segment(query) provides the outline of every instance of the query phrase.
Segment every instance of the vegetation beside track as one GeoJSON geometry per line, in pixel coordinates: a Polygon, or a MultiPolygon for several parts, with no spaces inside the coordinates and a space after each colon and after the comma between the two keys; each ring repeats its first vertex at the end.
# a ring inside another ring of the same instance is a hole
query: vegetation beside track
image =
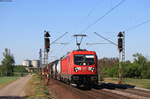
{"type": "Polygon", "coordinates": [[[19,78],[20,77],[16,77],[12,76],[13,77],[0,77],[0,88],[1,88],[11,83],[19,78]]]}
{"type": "MultiPolygon", "coordinates": [[[[134,85],[135,87],[146,88],[146,89],[150,89],[150,79],[142,79],[128,78],[124,78],[123,83],[125,84],[134,85]]],[[[107,82],[114,83],[118,83],[118,78],[105,78],[104,81],[107,82]]]]}
{"type": "Polygon", "coordinates": [[[53,98],[49,92],[48,89],[49,88],[45,85],[43,80],[40,79],[42,78],[38,75],[36,74],[33,74],[32,79],[31,78],[27,85],[26,89],[26,93],[28,97],[27,99],[53,99],[53,98]]]}
{"type": "MultiPolygon", "coordinates": [[[[140,53],[135,53],[137,54],[133,54],[134,59],[133,62],[129,61],[130,60],[123,62],[120,63],[122,66],[122,70],[121,68],[122,73],[122,77],[126,79],[124,79],[124,84],[134,85],[134,86],[143,88],[150,89],[150,60],[146,57],[144,56],[140,53]]],[[[105,79],[104,80],[104,81],[114,83],[118,83],[118,79],[117,78],[119,73],[118,69],[119,69],[119,59],[115,58],[104,58],[100,60],[99,61],[99,65],[101,72],[100,70],[101,74],[101,78],[105,79]]]]}
{"type": "MultiPolygon", "coordinates": [[[[133,62],[129,61],[130,60],[123,62],[120,63],[122,67],[122,76],[125,78],[131,78],[146,79],[150,79],[150,60],[146,57],[144,56],[140,53],[135,53],[137,54],[133,54],[134,59],[133,62]]],[[[118,77],[119,61],[117,58],[102,58],[104,59],[100,59],[99,62],[99,67],[101,68],[99,68],[101,72],[102,75],[100,76],[107,77],[118,77]]]]}

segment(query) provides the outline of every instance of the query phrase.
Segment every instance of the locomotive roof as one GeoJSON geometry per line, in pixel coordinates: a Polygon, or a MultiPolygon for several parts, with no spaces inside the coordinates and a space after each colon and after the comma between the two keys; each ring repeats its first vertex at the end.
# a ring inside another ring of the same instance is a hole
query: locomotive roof
{"type": "Polygon", "coordinates": [[[74,50],[70,52],[69,52],[65,55],[62,57],[60,58],[62,59],[67,58],[65,57],[71,54],[96,54],[96,52],[94,51],[82,50],[74,50]]]}
{"type": "Polygon", "coordinates": [[[96,52],[94,51],[89,51],[85,50],[85,51],[76,50],[69,53],[70,54],[96,54],[96,52]]]}

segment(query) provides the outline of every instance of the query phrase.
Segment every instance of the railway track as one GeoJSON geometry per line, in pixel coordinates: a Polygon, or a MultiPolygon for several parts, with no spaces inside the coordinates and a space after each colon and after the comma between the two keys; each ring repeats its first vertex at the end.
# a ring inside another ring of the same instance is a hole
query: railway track
{"type": "Polygon", "coordinates": [[[121,94],[112,93],[112,92],[101,89],[101,90],[92,89],[91,91],[98,94],[102,94],[107,97],[107,99],[111,98],[112,99],[131,99],[126,96],[120,95],[121,94]]]}
{"type": "Polygon", "coordinates": [[[122,89],[116,89],[116,91],[118,91],[123,95],[127,95],[132,98],[141,99],[150,99],[150,91],[146,91],[132,88],[127,88],[129,89],[120,90],[122,89]]]}
{"type": "Polygon", "coordinates": [[[117,88],[113,89],[101,88],[96,88],[98,89],[93,88],[90,90],[83,89],[81,88],[77,88],[70,85],[68,85],[59,81],[51,79],[50,81],[49,88],[52,92],[53,93],[55,94],[56,98],[57,99],[150,99],[150,91],[148,91],[137,89],[132,88],[122,89],[117,88]],[[56,86],[58,87],[55,87],[56,86]]]}
{"type": "Polygon", "coordinates": [[[76,98],[78,97],[74,98],[77,99],[79,98],[80,99],[79,97],[81,96],[81,99],[125,99],[130,99],[130,98],[120,95],[106,91],[102,90],[93,89],[89,90],[77,88],[63,83],[59,82],[56,83],[59,84],[63,86],[75,94],[79,96],[78,98],[76,98]]]}
{"type": "Polygon", "coordinates": [[[150,91],[145,91],[137,89],[130,88],[124,89],[118,89],[120,88],[112,89],[111,90],[106,88],[102,89],[95,89],[93,88],[90,90],[83,89],[74,87],[70,85],[68,85],[59,81],[51,79],[50,81],[49,88],[51,89],[52,93],[54,93],[56,97],[56,99],[58,98],[61,99],[150,99],[149,96],[150,98],[150,91]],[[55,88],[56,84],[59,87],[55,88]]]}

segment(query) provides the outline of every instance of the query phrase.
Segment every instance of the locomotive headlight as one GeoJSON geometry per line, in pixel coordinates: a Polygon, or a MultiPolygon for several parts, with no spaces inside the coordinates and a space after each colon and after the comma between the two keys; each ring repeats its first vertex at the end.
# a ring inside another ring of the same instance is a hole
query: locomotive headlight
{"type": "Polygon", "coordinates": [[[95,69],[95,67],[89,67],[88,70],[93,72],[95,69]]]}
{"type": "Polygon", "coordinates": [[[94,66],[93,68],[92,66],[92,70],[95,70],[94,66]]]}
{"type": "Polygon", "coordinates": [[[74,71],[77,72],[82,69],[80,68],[82,67],[74,67],[74,71]]]}

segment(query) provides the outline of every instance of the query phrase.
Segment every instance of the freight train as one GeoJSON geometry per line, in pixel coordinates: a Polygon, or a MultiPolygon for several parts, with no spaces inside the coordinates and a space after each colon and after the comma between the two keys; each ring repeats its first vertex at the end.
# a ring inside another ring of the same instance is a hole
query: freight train
{"type": "Polygon", "coordinates": [[[58,60],[56,60],[52,62],[46,67],[44,69],[45,72],[49,72],[52,78],[65,82],[69,84],[72,83],[72,84],[76,84],[78,86],[82,86],[80,85],[86,86],[90,86],[98,83],[97,65],[97,57],[96,52],[92,51],[82,50],[75,50],[71,52],[70,52],[65,56],[58,60]]]}

